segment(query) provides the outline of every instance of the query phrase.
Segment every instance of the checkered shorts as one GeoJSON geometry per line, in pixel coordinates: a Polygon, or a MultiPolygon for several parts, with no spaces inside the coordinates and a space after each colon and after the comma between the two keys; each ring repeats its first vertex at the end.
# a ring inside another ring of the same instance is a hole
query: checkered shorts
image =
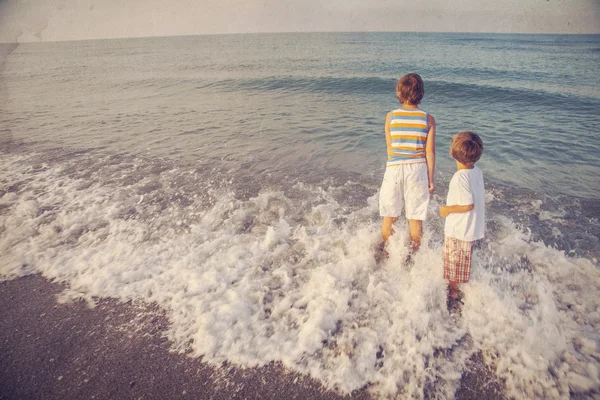
{"type": "Polygon", "coordinates": [[[464,283],[469,281],[470,272],[471,266],[472,252],[475,241],[465,241],[449,237],[445,238],[443,255],[444,261],[444,279],[460,283],[464,283]]]}

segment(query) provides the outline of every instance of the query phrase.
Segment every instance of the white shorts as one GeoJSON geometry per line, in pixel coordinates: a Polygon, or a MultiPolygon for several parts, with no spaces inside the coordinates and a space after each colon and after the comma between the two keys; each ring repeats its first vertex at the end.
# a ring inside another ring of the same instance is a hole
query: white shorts
{"type": "Polygon", "coordinates": [[[429,195],[427,163],[414,163],[412,164],[404,164],[388,167],[386,169],[380,192],[379,201],[380,215],[384,217],[399,217],[402,213],[403,207],[406,207],[406,218],[414,220],[425,220],[429,202],[429,195]]]}

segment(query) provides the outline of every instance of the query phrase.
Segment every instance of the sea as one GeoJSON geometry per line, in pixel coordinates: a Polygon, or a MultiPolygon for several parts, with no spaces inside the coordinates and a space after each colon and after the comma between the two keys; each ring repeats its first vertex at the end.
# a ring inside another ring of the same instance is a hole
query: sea
{"type": "Polygon", "coordinates": [[[274,362],[318,380],[327,388],[346,395],[365,388],[376,398],[454,398],[470,357],[478,351],[503,388],[504,396],[522,399],[594,398],[600,391],[600,35],[382,33],[307,33],[216,35],[12,44],[0,44],[0,279],[9,280],[36,273],[66,286],[58,301],[113,299],[158,305],[171,321],[166,334],[174,350],[216,365],[259,366],[274,362]],[[430,202],[421,249],[408,264],[407,222],[401,217],[388,244],[389,258],[377,265],[373,252],[380,239],[378,196],[386,161],[384,122],[387,112],[398,107],[395,90],[396,79],[410,71],[422,75],[426,92],[421,107],[436,119],[436,189],[430,202]],[[442,261],[443,219],[438,215],[456,166],[449,154],[451,136],[468,129],[481,135],[485,151],[479,163],[486,184],[486,237],[474,255],[471,281],[463,286],[464,304],[460,318],[447,313],[442,261]]]}

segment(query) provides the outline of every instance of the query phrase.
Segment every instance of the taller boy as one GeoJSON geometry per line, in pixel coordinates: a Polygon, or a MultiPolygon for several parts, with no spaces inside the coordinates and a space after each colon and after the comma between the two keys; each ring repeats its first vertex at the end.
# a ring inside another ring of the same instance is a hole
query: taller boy
{"type": "Polygon", "coordinates": [[[399,79],[396,88],[397,97],[402,107],[388,113],[385,124],[385,131],[388,159],[379,199],[380,214],[383,218],[382,231],[383,242],[380,246],[382,250],[388,238],[394,233],[393,224],[401,214],[403,207],[409,223],[411,243],[411,251],[417,251],[420,245],[422,234],[422,222],[426,217],[430,194],[434,192],[435,146],[435,121],[432,115],[422,110],[418,106],[424,95],[424,84],[419,74],[411,73],[399,79]]]}

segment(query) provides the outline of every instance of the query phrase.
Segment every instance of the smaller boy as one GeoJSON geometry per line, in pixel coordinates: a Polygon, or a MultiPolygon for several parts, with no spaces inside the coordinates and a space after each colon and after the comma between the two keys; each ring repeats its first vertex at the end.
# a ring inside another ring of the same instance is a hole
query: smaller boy
{"type": "Polygon", "coordinates": [[[448,308],[451,313],[460,313],[461,294],[458,288],[459,283],[465,283],[469,281],[472,251],[476,241],[484,237],[485,197],[483,175],[481,171],[474,163],[480,159],[483,152],[483,144],[481,138],[473,132],[465,131],[454,136],[451,144],[450,155],[456,160],[457,170],[450,181],[446,204],[440,207],[440,213],[442,217],[446,218],[444,231],[445,239],[443,255],[444,259],[444,279],[448,279],[448,308]]]}

